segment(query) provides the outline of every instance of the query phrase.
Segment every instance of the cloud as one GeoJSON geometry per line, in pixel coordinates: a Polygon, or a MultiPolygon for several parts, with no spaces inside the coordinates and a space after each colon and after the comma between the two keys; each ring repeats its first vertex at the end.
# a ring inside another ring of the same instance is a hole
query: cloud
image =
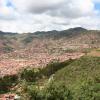
{"type": "Polygon", "coordinates": [[[55,6],[61,5],[59,4],[63,2],[66,0],[29,0],[27,3],[27,0],[23,0],[17,1],[19,0],[13,0],[13,4],[15,5],[15,8],[16,6],[19,11],[21,7],[22,9],[21,10],[27,11],[31,11],[35,13],[38,13],[46,11],[50,9],[54,9],[57,7],[55,6]]]}
{"type": "Polygon", "coordinates": [[[9,1],[10,0],[0,0],[0,20],[11,20],[15,19],[18,14],[15,10],[11,5],[9,1]]]}
{"type": "Polygon", "coordinates": [[[94,13],[94,4],[90,1],[92,0],[28,0],[28,3],[27,0],[13,0],[13,3],[16,8],[20,11],[24,11],[33,13],[34,14],[38,14],[45,13],[49,15],[56,16],[72,17],[77,17],[90,15],[94,13]]]}
{"type": "Polygon", "coordinates": [[[99,10],[95,9],[95,3],[99,1],[100,1],[100,0],[62,0],[1,0],[0,3],[0,30],[6,31],[19,32],[31,32],[45,30],[43,31],[52,30],[61,30],[66,29],[72,27],[81,26],[87,28],[94,29],[98,29],[100,28],[99,17],[100,15],[99,10]]]}

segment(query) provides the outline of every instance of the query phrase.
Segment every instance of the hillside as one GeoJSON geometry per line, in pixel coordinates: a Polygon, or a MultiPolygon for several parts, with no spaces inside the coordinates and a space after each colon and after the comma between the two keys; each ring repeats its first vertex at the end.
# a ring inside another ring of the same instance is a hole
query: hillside
{"type": "Polygon", "coordinates": [[[66,85],[70,85],[71,86],[77,84],[75,85],[80,84],[82,84],[80,83],[85,81],[83,80],[90,80],[95,82],[100,83],[100,57],[95,57],[88,56],[84,57],[80,57],[82,58],[76,60],[69,65],[62,69],[57,72],[56,73],[54,78],[56,82],[61,81],[66,83],[66,85]]]}
{"type": "Polygon", "coordinates": [[[42,31],[43,32],[28,33],[30,34],[26,33],[21,34],[13,33],[8,33],[0,32],[0,39],[1,43],[0,47],[2,48],[3,45],[3,47],[8,46],[9,48],[11,47],[15,50],[13,51],[19,50],[17,51],[22,50],[29,50],[36,52],[41,52],[45,53],[46,52],[51,54],[56,52],[61,53],[65,51],[66,53],[68,49],[69,50],[74,50],[86,48],[96,48],[100,47],[100,33],[99,31],[87,30],[83,28],[79,27],[75,28],[72,28],[67,30],[61,31],[50,31],[46,32],[42,31]],[[40,48],[41,46],[41,50],[40,48]]]}
{"type": "Polygon", "coordinates": [[[57,59],[61,61],[67,60],[71,58],[72,59],[80,58],[80,57],[89,52],[93,49],[100,48],[100,31],[91,30],[87,30],[83,28],[79,27],[75,27],[77,28],[72,28],[67,30],[59,31],[53,30],[55,31],[50,31],[46,32],[42,31],[42,32],[26,33],[20,34],[16,33],[4,32],[0,32],[0,73],[1,71],[0,75],[8,74],[14,74],[21,68],[29,66],[33,68],[44,66],[54,59],[57,59]],[[4,70],[6,71],[3,71],[4,70]]]}
{"type": "MultiPolygon", "coordinates": [[[[100,57],[97,57],[85,56],[75,60],[70,60],[62,62],[57,62],[59,61],[52,62],[47,65],[46,68],[40,69],[25,69],[21,71],[20,72],[19,74],[11,76],[5,76],[4,78],[0,78],[0,81],[1,93],[13,93],[18,94],[21,98],[23,100],[100,100],[100,57]]],[[[8,94],[9,97],[12,94],[8,94]]]]}

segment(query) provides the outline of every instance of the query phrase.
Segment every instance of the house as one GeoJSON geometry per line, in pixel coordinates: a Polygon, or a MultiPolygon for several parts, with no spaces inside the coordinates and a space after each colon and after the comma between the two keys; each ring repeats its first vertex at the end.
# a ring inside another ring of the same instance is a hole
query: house
{"type": "Polygon", "coordinates": [[[0,95],[0,100],[20,100],[20,96],[19,96],[15,94],[2,94],[4,95],[0,95]]]}

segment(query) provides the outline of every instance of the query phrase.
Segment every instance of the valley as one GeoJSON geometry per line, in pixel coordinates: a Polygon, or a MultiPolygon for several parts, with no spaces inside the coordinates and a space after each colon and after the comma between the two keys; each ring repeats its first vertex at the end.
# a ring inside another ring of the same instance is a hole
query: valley
{"type": "Polygon", "coordinates": [[[83,28],[79,27],[75,28],[74,28],[62,31],[56,31],[40,32],[19,34],[15,33],[8,33],[0,32],[0,55],[0,76],[8,75],[17,73],[18,71],[19,70],[26,67],[40,68],[44,67],[51,61],[55,60],[64,61],[70,59],[74,59],[79,58],[84,55],[92,49],[99,48],[100,48],[100,33],[99,31],[95,31],[87,30],[83,28]]]}
{"type": "Polygon", "coordinates": [[[100,36],[98,31],[90,31],[79,27],[75,28],[62,31],[56,31],[40,32],[19,34],[17,33],[10,33],[0,32],[0,53],[0,76],[8,75],[17,73],[19,69],[30,67],[36,68],[40,68],[44,67],[51,61],[55,59],[56,60],[62,61],[70,59],[75,59],[80,57],[84,55],[89,49],[94,48],[99,48],[100,46],[99,44],[100,42],[99,38],[100,36]]]}
{"type": "Polygon", "coordinates": [[[17,33],[12,33],[0,32],[0,95],[0,100],[5,100],[1,98],[12,98],[16,97],[16,96],[21,98],[21,100],[99,100],[100,98],[100,31],[92,30],[87,30],[83,28],[79,27],[75,27],[77,28],[72,28],[67,30],[59,31],[52,31],[44,32],[46,31],[31,33],[25,33],[21,34],[17,33]]]}

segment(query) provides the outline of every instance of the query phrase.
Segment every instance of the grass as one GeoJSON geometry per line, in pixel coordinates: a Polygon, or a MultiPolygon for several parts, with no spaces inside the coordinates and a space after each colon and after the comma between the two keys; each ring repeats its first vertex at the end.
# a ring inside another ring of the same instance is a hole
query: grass
{"type": "Polygon", "coordinates": [[[96,80],[100,81],[99,79],[100,75],[100,57],[94,57],[87,56],[83,57],[73,62],[69,65],[62,69],[56,72],[54,79],[55,77],[55,81],[64,81],[67,85],[71,85],[75,84],[74,85],[81,82],[85,80],[91,79],[92,80],[96,80]]]}

